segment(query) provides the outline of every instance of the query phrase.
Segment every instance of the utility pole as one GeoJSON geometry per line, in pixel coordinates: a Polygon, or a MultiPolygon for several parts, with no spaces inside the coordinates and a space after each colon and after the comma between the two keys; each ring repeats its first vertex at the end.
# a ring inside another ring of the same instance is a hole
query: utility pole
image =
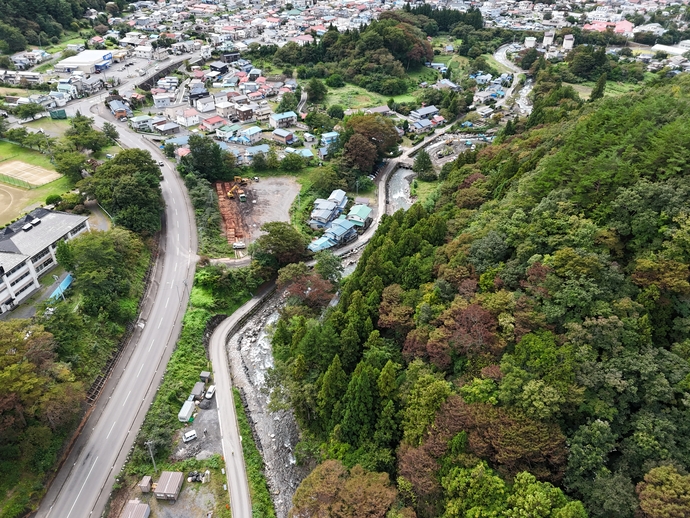
{"type": "Polygon", "coordinates": [[[145,444],[148,448],[153,464],[154,468],[154,473],[158,472],[157,471],[157,469],[154,457],[152,451],[151,447],[153,443],[149,440],[150,441],[146,441],[145,444]]]}

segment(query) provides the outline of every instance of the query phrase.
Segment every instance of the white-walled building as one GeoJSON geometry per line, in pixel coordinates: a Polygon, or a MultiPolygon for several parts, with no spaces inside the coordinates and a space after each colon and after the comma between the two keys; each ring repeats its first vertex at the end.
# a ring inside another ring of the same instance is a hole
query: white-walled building
{"type": "Polygon", "coordinates": [[[87,216],[81,216],[39,208],[0,231],[0,314],[8,311],[34,293],[40,286],[39,279],[57,264],[55,253],[59,242],[69,240],[82,233],[90,230],[87,216]]]}

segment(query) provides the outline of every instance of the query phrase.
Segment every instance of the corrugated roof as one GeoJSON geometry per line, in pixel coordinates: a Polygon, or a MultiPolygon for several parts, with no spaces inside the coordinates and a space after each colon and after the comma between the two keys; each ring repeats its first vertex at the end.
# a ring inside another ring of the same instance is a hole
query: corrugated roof
{"type": "Polygon", "coordinates": [[[175,494],[176,497],[181,487],[184,476],[182,472],[178,472],[162,471],[155,492],[157,494],[175,494]]]}

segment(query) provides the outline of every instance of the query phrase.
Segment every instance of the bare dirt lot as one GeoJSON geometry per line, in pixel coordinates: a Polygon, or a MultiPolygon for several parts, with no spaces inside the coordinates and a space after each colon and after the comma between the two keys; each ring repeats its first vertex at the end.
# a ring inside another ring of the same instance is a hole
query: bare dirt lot
{"type": "Polygon", "coordinates": [[[240,206],[242,217],[249,234],[247,238],[248,242],[254,241],[260,234],[260,228],[264,223],[276,221],[290,221],[289,210],[301,187],[293,177],[283,176],[262,178],[259,182],[252,182],[245,190],[248,201],[240,206]]]}

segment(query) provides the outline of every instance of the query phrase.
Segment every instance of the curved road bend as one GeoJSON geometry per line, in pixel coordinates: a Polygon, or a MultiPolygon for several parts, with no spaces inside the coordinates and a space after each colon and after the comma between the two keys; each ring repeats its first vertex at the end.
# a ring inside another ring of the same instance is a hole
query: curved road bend
{"type": "Polygon", "coordinates": [[[247,302],[217,326],[211,337],[209,345],[209,353],[213,368],[213,375],[216,388],[216,400],[218,411],[223,452],[225,463],[228,488],[230,497],[232,517],[248,518],[252,516],[252,508],[250,499],[248,482],[239,434],[233,396],[229,364],[226,346],[232,328],[248,313],[255,307],[272,288],[273,284],[266,284],[247,302]]]}
{"type": "MultiPolygon", "coordinates": [[[[104,388],[95,408],[62,468],[41,503],[36,516],[42,518],[84,518],[101,515],[107,503],[111,488],[124,463],[155,394],[181,329],[181,322],[188,300],[196,259],[196,230],[192,211],[182,180],[168,164],[162,168],[164,180],[161,184],[164,201],[166,228],[162,236],[160,256],[155,267],[151,293],[146,293],[140,323],[104,388]]],[[[161,158],[155,145],[119,125],[120,141],[123,146],[148,149],[156,159],[161,158]]],[[[92,103],[87,99],[69,106],[70,114],[79,109],[86,114],[92,103]]],[[[101,126],[105,120],[95,115],[96,126],[101,126]]]]}

